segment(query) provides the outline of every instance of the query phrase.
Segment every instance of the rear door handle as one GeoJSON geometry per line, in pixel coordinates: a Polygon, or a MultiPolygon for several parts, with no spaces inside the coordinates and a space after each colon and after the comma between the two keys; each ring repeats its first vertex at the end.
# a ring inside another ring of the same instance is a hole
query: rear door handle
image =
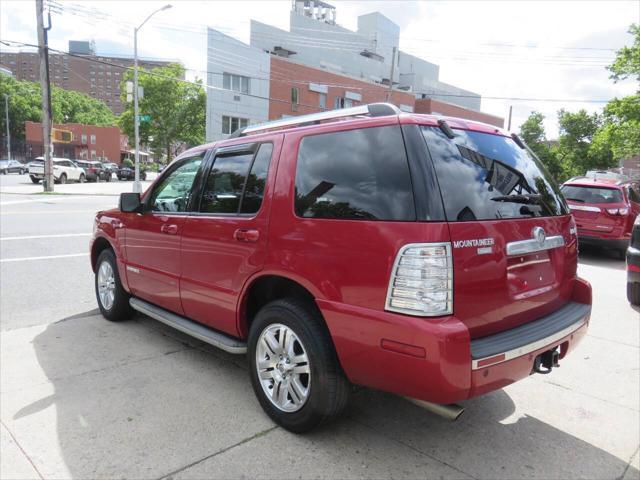
{"type": "Polygon", "coordinates": [[[163,224],[161,227],[161,232],[167,234],[172,235],[176,235],[178,232],[178,226],[174,224],[163,224]]]}
{"type": "Polygon", "coordinates": [[[254,229],[237,229],[234,233],[234,237],[237,241],[246,242],[257,242],[259,238],[259,231],[254,229]]]}

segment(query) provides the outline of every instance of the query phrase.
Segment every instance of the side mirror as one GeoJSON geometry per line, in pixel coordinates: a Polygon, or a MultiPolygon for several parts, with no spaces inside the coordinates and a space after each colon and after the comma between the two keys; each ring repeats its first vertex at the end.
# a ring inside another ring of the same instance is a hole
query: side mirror
{"type": "Polygon", "coordinates": [[[142,211],[142,207],[141,198],[139,193],[133,193],[130,192],[126,193],[121,193],[120,197],[119,206],[120,211],[127,213],[138,213],[142,211]]]}

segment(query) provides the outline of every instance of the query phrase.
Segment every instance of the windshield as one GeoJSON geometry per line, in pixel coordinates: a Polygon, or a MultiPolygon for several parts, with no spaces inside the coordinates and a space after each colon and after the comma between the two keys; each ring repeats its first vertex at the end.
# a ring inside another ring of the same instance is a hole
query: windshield
{"type": "Polygon", "coordinates": [[[585,203],[619,203],[623,201],[621,190],[603,187],[592,187],[573,185],[564,185],[561,189],[566,199],[569,200],[585,203]]]}
{"type": "Polygon", "coordinates": [[[450,139],[437,127],[422,127],[422,131],[435,167],[448,221],[465,221],[553,216],[567,214],[568,209],[555,183],[536,157],[527,150],[521,148],[509,137],[455,129],[455,138],[450,139]]]}

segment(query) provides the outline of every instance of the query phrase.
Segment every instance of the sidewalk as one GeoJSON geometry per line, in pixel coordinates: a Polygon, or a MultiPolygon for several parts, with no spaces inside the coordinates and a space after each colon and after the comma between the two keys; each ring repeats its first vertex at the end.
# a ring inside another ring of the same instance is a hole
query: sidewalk
{"type": "MultiPolygon", "coordinates": [[[[121,193],[133,191],[133,181],[119,181],[114,178],[111,182],[87,183],[70,183],[62,185],[58,184],[54,184],[54,194],[76,195],[100,195],[119,196],[121,193]]],[[[2,176],[2,183],[0,183],[0,193],[7,194],[19,194],[30,195],[43,193],[43,188],[42,184],[32,184],[27,175],[22,176],[2,176]]],[[[156,177],[156,173],[148,173],[147,180],[141,182],[143,192],[147,188],[156,177]]]]}

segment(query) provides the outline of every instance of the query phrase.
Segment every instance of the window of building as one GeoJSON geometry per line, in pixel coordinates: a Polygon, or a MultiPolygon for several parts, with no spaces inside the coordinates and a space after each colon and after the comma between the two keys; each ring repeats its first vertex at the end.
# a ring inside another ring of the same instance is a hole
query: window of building
{"type": "Polygon", "coordinates": [[[302,139],[299,150],[295,183],[296,187],[295,210],[297,215],[303,217],[362,220],[378,220],[411,221],[416,219],[415,208],[409,168],[401,132],[398,126],[371,128],[308,136],[302,139]]]}
{"type": "Polygon", "coordinates": [[[327,95],[323,93],[320,93],[319,96],[319,107],[322,109],[326,109],[326,105],[327,95]]]}
{"type": "Polygon", "coordinates": [[[336,109],[349,108],[353,106],[353,100],[347,98],[341,97],[336,97],[334,100],[334,109],[336,109]]]}
{"type": "Polygon", "coordinates": [[[91,144],[95,144],[96,142],[96,136],[92,134],[90,137],[91,143],[91,144]]]}
{"type": "Polygon", "coordinates": [[[222,116],[222,134],[231,134],[240,128],[244,128],[248,126],[248,119],[244,118],[233,117],[227,116],[222,116]]]}
{"type": "MultiPolygon", "coordinates": [[[[83,144],[87,144],[87,136],[86,134],[82,134],[81,137],[81,143],[83,144]]],[[[96,93],[94,92],[93,92],[91,93],[96,93]]]]}
{"type": "Polygon", "coordinates": [[[95,150],[91,150],[91,159],[94,160],[96,159],[96,152],[95,150]]]}
{"type": "Polygon", "coordinates": [[[297,105],[299,102],[299,92],[297,87],[292,87],[291,90],[291,101],[292,105],[297,105]]]}
{"type": "Polygon", "coordinates": [[[223,88],[225,89],[248,94],[250,93],[250,86],[249,77],[233,74],[225,72],[223,75],[223,88]]]}

